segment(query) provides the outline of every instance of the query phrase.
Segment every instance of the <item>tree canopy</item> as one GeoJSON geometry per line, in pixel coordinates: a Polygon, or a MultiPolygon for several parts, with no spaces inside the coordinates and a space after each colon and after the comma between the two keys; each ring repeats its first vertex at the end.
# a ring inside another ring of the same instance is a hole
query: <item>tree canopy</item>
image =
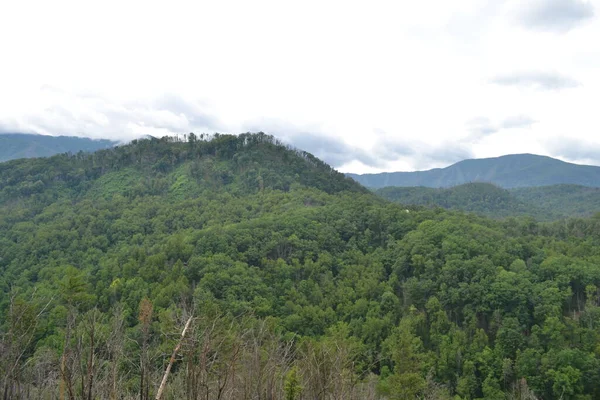
{"type": "Polygon", "coordinates": [[[153,398],[176,344],[182,342],[166,385],[164,398],[207,399],[269,398],[274,399],[493,399],[497,398],[592,399],[600,398],[600,218],[541,223],[530,217],[493,220],[456,211],[402,206],[381,199],[311,155],[285,146],[263,133],[210,137],[190,135],[184,140],[150,139],[90,154],[64,154],[45,159],[18,160],[0,164],[0,380],[4,398],[153,398]],[[180,334],[188,318],[193,320],[184,339],[180,334]]]}

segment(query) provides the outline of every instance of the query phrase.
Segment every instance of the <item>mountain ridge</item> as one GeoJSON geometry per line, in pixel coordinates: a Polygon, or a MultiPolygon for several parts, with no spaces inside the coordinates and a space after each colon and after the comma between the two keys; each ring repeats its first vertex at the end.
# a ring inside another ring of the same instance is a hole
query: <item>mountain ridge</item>
{"type": "Polygon", "coordinates": [[[562,184],[548,186],[505,189],[489,183],[469,183],[446,188],[412,187],[387,187],[378,189],[373,192],[388,200],[408,206],[440,207],[445,209],[472,212],[486,217],[497,218],[529,216],[541,221],[549,221],[572,217],[589,217],[600,212],[600,188],[562,184]]]}
{"type": "Polygon", "coordinates": [[[27,158],[48,157],[57,154],[71,152],[76,153],[80,151],[90,152],[115,146],[118,142],[105,139],[96,139],[74,136],[53,136],[36,134],[20,133],[0,133],[0,162],[23,158],[27,158]]]}
{"type": "Polygon", "coordinates": [[[521,187],[546,186],[557,184],[574,184],[591,187],[600,187],[600,167],[570,163],[546,156],[524,153],[526,154],[513,154],[490,158],[463,160],[444,168],[439,168],[422,171],[406,172],[393,172],[374,174],[346,174],[365,186],[376,189],[388,186],[409,187],[420,186],[436,188],[450,187],[473,182],[488,182],[507,189],[521,187]]]}
{"type": "Polygon", "coordinates": [[[328,193],[332,193],[346,190],[367,193],[367,189],[334,169],[309,153],[287,147],[272,137],[264,134],[217,135],[207,140],[202,140],[194,136],[187,142],[171,137],[134,140],[129,144],[96,151],[92,153],[61,153],[48,158],[18,159],[0,163],[0,202],[18,199],[24,200],[52,194],[47,201],[54,201],[56,197],[69,198],[78,198],[96,193],[100,196],[118,194],[131,197],[162,194],[196,196],[207,190],[224,190],[241,194],[254,193],[267,189],[289,190],[295,185],[313,187],[328,193]]]}
{"type": "MultiPolygon", "coordinates": [[[[501,221],[437,208],[403,206],[386,201],[309,153],[283,145],[272,137],[261,133],[204,137],[148,139],[92,153],[64,153],[46,158],[20,159],[0,164],[0,383],[4,398],[58,398],[62,386],[69,398],[154,398],[154,389],[173,349],[184,343],[165,386],[169,398],[198,398],[198,387],[210,398],[282,398],[307,399],[483,398],[500,399],[512,395],[515,383],[545,399],[561,397],[566,387],[579,399],[600,398],[599,349],[600,217],[541,224],[530,218],[509,218],[501,221]],[[142,360],[140,368],[132,367],[131,360],[142,360]]],[[[495,192],[505,199],[507,190],[484,186],[477,192],[484,205],[495,192]]],[[[559,188],[557,193],[571,193],[572,187],[559,188]]]]}

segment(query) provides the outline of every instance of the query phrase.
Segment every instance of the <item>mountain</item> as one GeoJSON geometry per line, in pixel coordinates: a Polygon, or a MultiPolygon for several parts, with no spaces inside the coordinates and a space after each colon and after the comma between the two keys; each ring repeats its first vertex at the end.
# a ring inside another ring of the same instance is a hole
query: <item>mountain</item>
{"type": "MultiPolygon", "coordinates": [[[[543,224],[529,218],[492,219],[438,208],[408,207],[384,200],[310,154],[281,144],[277,139],[260,133],[203,137],[148,139],[91,153],[64,153],[46,158],[21,159],[0,163],[0,396],[4,399],[55,398],[75,399],[158,398],[181,399],[429,399],[600,398],[600,300],[600,218],[576,219],[543,224]]],[[[473,205],[497,195],[501,204],[513,204],[502,189],[474,186],[473,205]]]]}
{"type": "Polygon", "coordinates": [[[147,196],[187,197],[200,196],[203,192],[224,190],[238,194],[250,194],[267,189],[278,190],[288,190],[295,185],[309,186],[327,193],[344,191],[369,192],[365,188],[335,170],[309,153],[285,147],[270,136],[249,134],[236,136],[218,134],[211,140],[192,140],[185,143],[176,138],[134,140],[130,145],[120,146],[92,153],[62,154],[49,158],[19,159],[0,164],[0,201],[9,203],[14,200],[40,202],[55,201],[59,199],[95,198],[100,197],[110,198],[117,194],[128,197],[147,196]]]}
{"type": "Polygon", "coordinates": [[[577,185],[559,185],[505,189],[486,183],[470,183],[448,188],[404,187],[387,187],[375,190],[376,194],[391,201],[401,204],[434,207],[471,212],[494,218],[502,218],[512,216],[530,216],[542,221],[548,221],[571,217],[588,217],[600,212],[600,188],[594,188],[577,185]]]}
{"type": "Polygon", "coordinates": [[[108,140],[96,140],[82,137],[64,136],[52,136],[32,134],[10,133],[0,133],[0,162],[21,158],[47,157],[57,154],[69,152],[76,153],[80,151],[91,152],[101,149],[110,148],[118,143],[108,140]]]}
{"type": "Polygon", "coordinates": [[[551,219],[552,213],[546,213],[532,202],[524,201],[515,196],[507,190],[488,183],[470,183],[448,188],[408,187],[387,187],[375,190],[375,194],[392,201],[406,205],[415,205],[431,207],[439,207],[476,213],[490,217],[499,218],[511,216],[520,216],[530,215],[542,220],[551,219]]]}
{"type": "Polygon", "coordinates": [[[365,186],[373,188],[380,188],[388,186],[409,187],[413,186],[436,187],[450,187],[472,182],[483,182],[492,183],[504,188],[543,186],[559,184],[572,184],[593,187],[600,187],[600,167],[574,164],[544,156],[528,154],[509,155],[493,158],[464,160],[445,168],[411,172],[398,172],[360,175],[352,174],[347,175],[365,186]]]}

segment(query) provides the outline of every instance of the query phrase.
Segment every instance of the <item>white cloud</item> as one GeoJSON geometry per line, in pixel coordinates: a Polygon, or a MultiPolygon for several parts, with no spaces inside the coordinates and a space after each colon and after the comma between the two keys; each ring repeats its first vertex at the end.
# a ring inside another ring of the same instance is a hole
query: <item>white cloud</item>
{"type": "Polygon", "coordinates": [[[525,88],[530,88],[540,90],[559,90],[578,87],[581,84],[576,80],[572,78],[555,72],[535,71],[520,71],[507,74],[499,75],[491,79],[491,83],[499,85],[520,87],[525,88]]]}
{"type": "MultiPolygon", "coordinates": [[[[600,128],[593,104],[600,87],[600,49],[595,45],[600,29],[596,16],[580,13],[560,29],[540,29],[530,20],[531,29],[521,29],[527,23],[523,3],[516,0],[478,0],[407,2],[381,1],[368,3],[340,1],[290,3],[277,1],[169,2],[109,0],[97,3],[61,0],[0,2],[0,128],[6,130],[127,139],[144,134],[200,132],[241,132],[251,129],[270,131],[306,147],[348,172],[438,167],[464,156],[494,156],[508,153],[537,152],[559,155],[543,144],[550,137],[570,136],[583,140],[600,128]],[[570,90],[523,90],[527,88],[566,87],[570,90]],[[503,84],[489,84],[492,77],[503,78],[503,84]],[[476,125],[465,123],[484,116],[476,125]],[[472,136],[477,129],[485,135],[472,136]]],[[[595,10],[600,0],[588,2],[595,10]]]]}

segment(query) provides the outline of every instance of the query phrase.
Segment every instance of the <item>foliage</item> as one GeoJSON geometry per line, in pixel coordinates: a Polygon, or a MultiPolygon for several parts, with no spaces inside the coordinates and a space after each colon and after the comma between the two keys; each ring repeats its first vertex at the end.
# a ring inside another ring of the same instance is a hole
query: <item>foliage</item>
{"type": "Polygon", "coordinates": [[[549,221],[573,217],[582,217],[591,216],[600,211],[600,188],[593,188],[575,185],[561,185],[504,189],[488,183],[469,183],[449,188],[405,187],[387,187],[376,190],[375,193],[384,198],[401,204],[431,207],[441,207],[447,209],[466,211],[493,218],[499,218],[523,216],[530,216],[542,221],[549,221]]]}
{"type": "Polygon", "coordinates": [[[580,217],[590,216],[596,213],[600,212],[600,188],[587,187],[576,185],[568,185],[565,184],[541,187],[521,188],[510,189],[510,192],[514,197],[527,204],[532,204],[543,211],[544,215],[559,217],[580,217]]]}
{"type": "Polygon", "coordinates": [[[509,218],[498,221],[452,211],[402,206],[382,200],[310,155],[284,146],[263,133],[236,136],[218,135],[210,139],[190,135],[187,141],[153,139],[91,154],[60,155],[47,159],[18,160],[0,164],[0,373],[2,395],[7,398],[152,398],[175,345],[180,341],[183,322],[194,317],[170,374],[164,398],[209,399],[267,398],[321,399],[430,398],[502,398],[507,395],[545,398],[583,399],[600,398],[600,218],[541,223],[529,218],[509,218]]]}

